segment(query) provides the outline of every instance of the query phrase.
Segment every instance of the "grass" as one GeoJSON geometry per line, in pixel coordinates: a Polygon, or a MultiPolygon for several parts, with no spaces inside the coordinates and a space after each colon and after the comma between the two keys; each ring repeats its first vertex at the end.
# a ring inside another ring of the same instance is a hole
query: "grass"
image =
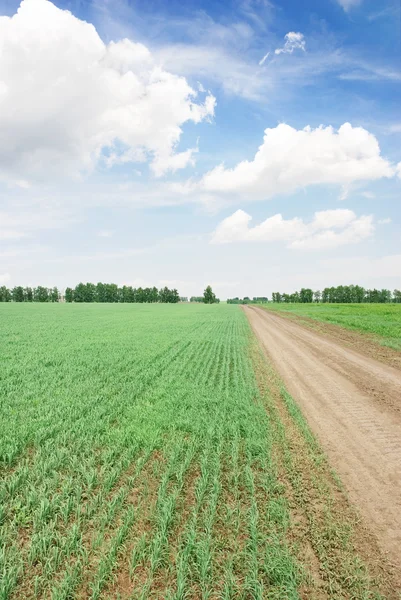
{"type": "Polygon", "coordinates": [[[308,317],[319,321],[337,325],[373,336],[383,345],[401,351],[401,304],[330,304],[326,303],[312,304],[288,304],[284,303],[276,304],[271,303],[263,308],[281,312],[285,312],[302,317],[308,317]]]}
{"type": "Polygon", "coordinates": [[[359,552],[354,514],[338,489],[317,444],[295,406],[259,350],[243,312],[237,305],[0,305],[0,600],[15,598],[65,600],[73,598],[193,599],[378,598],[385,584],[376,579],[375,564],[365,563],[359,552]]]}

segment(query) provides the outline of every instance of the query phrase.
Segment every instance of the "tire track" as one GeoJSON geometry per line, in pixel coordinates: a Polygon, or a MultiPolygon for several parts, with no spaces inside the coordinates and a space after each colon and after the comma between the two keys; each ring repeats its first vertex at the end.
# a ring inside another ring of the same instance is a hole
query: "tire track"
{"type": "Polygon", "coordinates": [[[317,436],[348,491],[350,498],[357,506],[367,525],[373,530],[381,547],[395,567],[401,567],[400,549],[401,543],[401,372],[327,339],[299,325],[258,308],[244,307],[252,327],[283,379],[288,390],[300,405],[312,429],[317,436]]]}

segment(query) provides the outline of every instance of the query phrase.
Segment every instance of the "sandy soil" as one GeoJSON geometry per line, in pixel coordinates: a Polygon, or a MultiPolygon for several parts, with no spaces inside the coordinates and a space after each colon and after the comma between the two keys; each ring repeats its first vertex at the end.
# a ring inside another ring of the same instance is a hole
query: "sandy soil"
{"type": "Polygon", "coordinates": [[[255,307],[245,306],[244,309],[254,330],[284,381],[288,390],[297,401],[348,492],[350,499],[357,507],[365,522],[373,531],[382,550],[397,570],[401,566],[401,371],[377,361],[371,357],[343,345],[338,341],[328,338],[293,321],[255,307]]]}
{"type": "Polygon", "coordinates": [[[284,317],[302,325],[337,341],[342,345],[361,352],[365,355],[371,356],[377,360],[401,370],[401,352],[381,344],[380,337],[366,332],[360,332],[343,327],[339,325],[317,320],[303,315],[296,315],[288,311],[283,311],[278,313],[280,317],[284,317]]]}

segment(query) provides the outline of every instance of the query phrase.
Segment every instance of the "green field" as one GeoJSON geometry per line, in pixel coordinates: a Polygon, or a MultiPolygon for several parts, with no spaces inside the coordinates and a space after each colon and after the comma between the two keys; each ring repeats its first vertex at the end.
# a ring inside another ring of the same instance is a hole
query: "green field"
{"type": "Polygon", "coordinates": [[[259,350],[242,309],[233,305],[155,305],[1,304],[0,309],[0,599],[145,598],[205,599],[321,598],[379,598],[379,586],[371,567],[364,564],[357,551],[358,541],[353,514],[301,414],[259,350]]]}
{"type": "Polygon", "coordinates": [[[323,303],[303,304],[271,303],[265,308],[282,312],[287,312],[302,317],[308,317],[321,322],[326,322],[375,336],[381,344],[401,351],[401,304],[333,304],[323,303]]]}

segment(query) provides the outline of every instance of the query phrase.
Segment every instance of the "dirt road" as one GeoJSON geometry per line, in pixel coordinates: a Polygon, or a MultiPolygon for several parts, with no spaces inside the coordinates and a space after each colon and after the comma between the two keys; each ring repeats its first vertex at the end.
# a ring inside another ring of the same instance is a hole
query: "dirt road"
{"type": "Polygon", "coordinates": [[[285,383],[288,390],[296,400],[346,488],[350,498],[376,536],[381,548],[396,567],[401,567],[401,371],[385,365],[282,317],[259,308],[249,306],[244,308],[253,329],[272,360],[285,383]]]}

